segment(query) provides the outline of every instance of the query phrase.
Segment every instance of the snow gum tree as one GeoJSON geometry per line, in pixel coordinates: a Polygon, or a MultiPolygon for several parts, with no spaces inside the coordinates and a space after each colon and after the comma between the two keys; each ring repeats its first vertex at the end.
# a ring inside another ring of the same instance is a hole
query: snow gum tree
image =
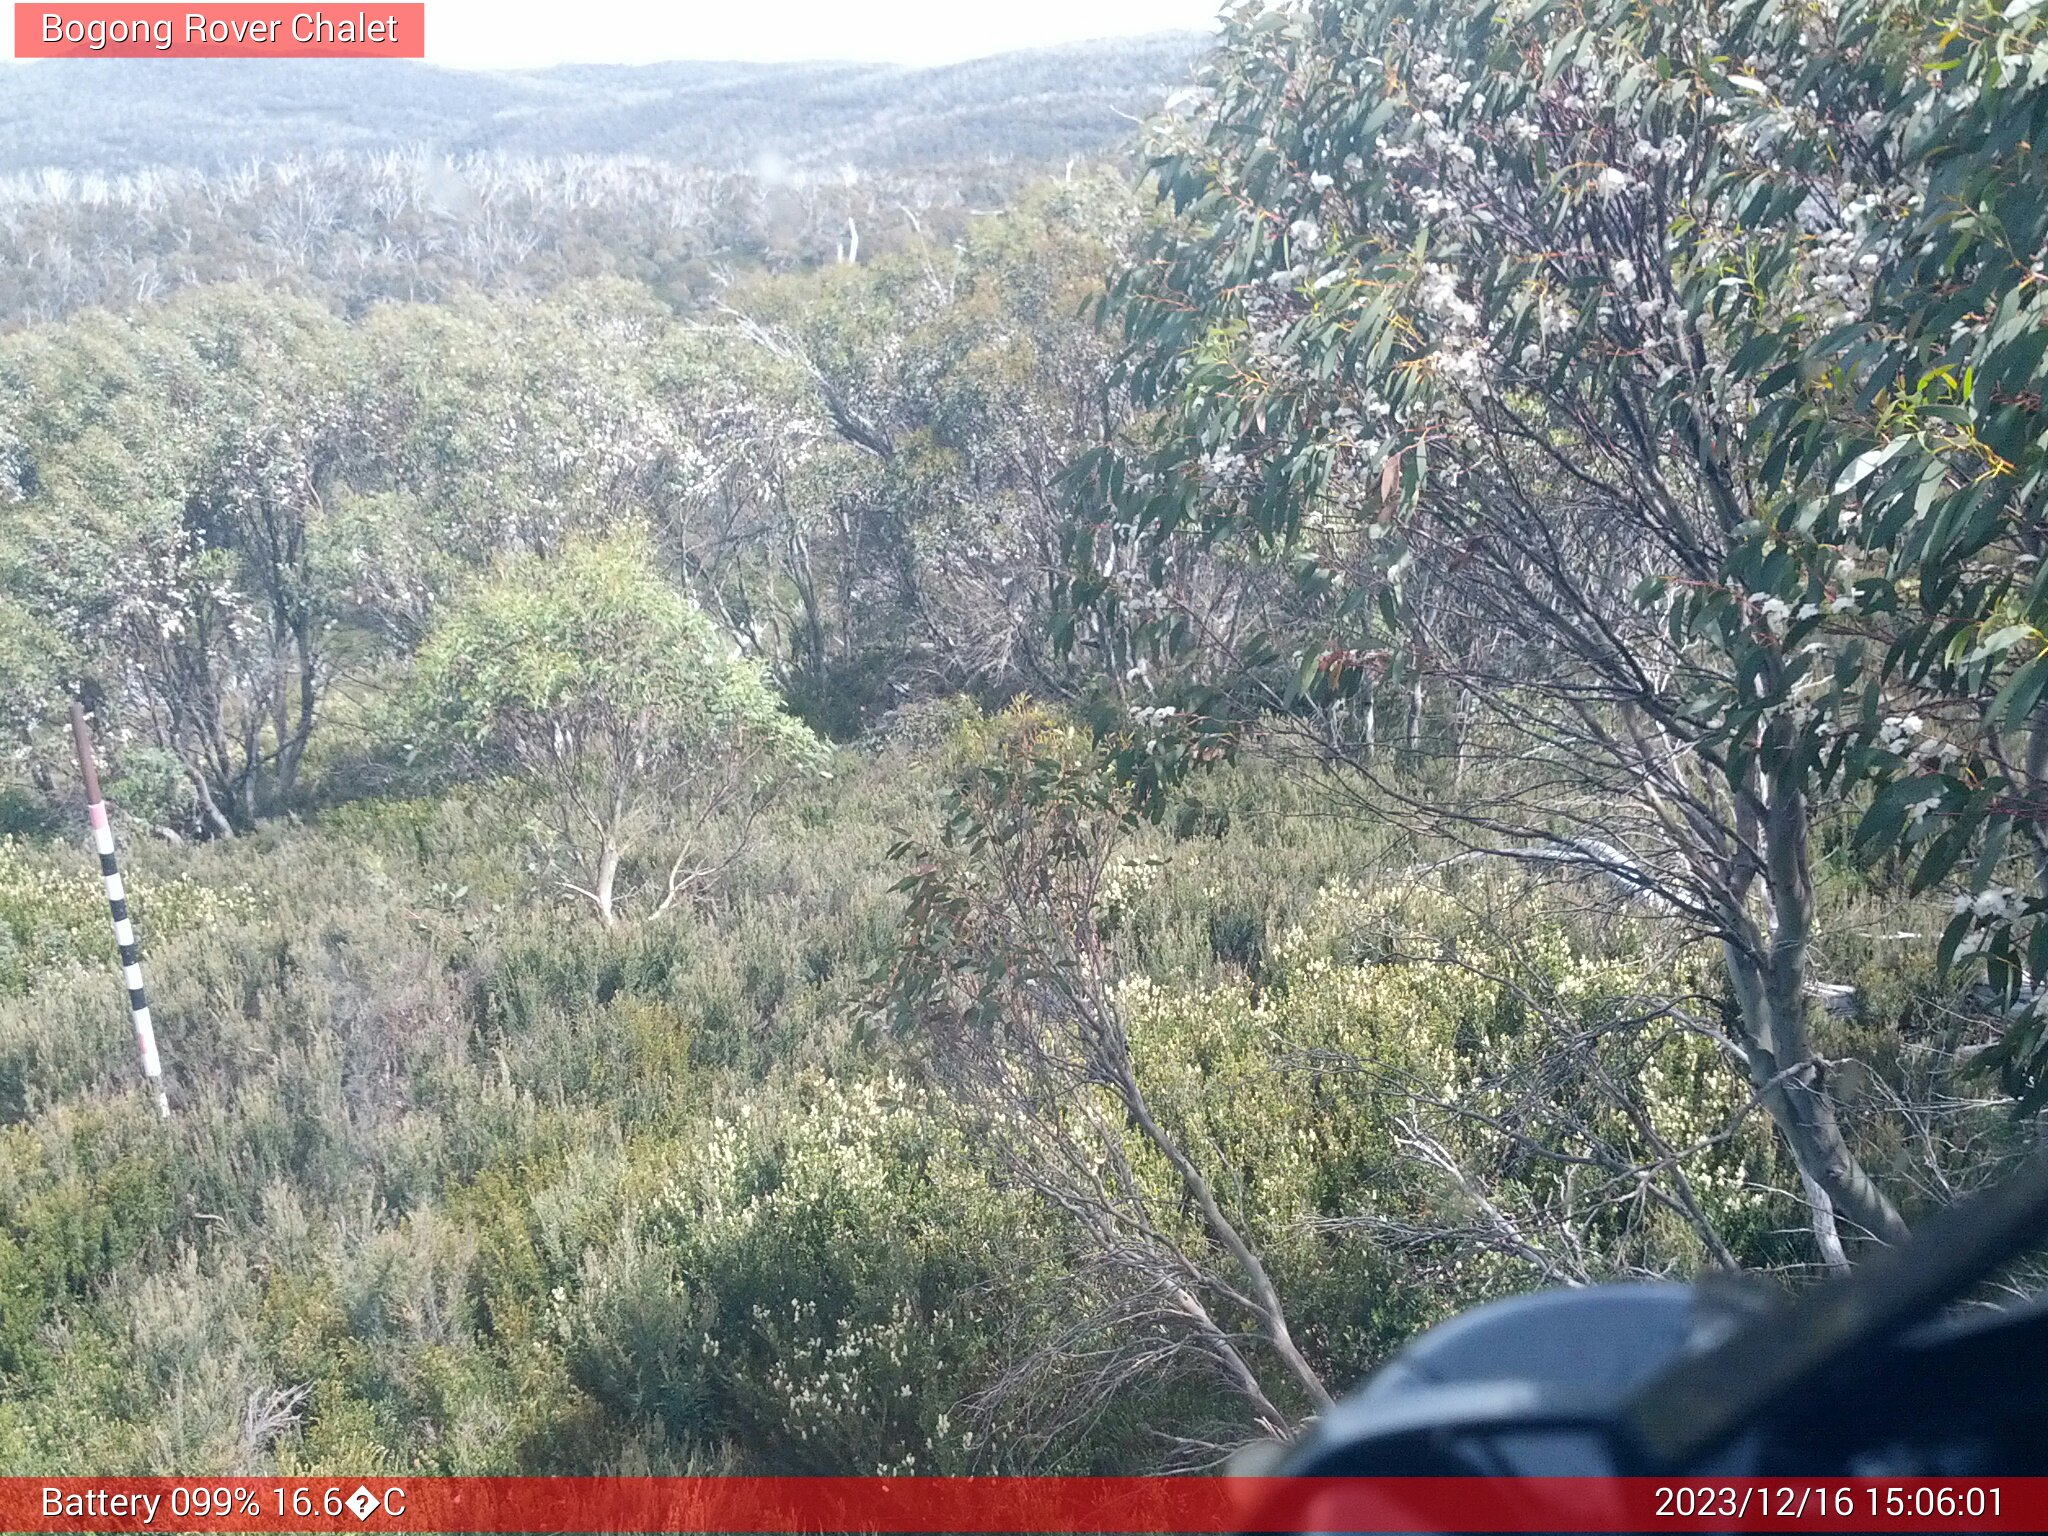
{"type": "Polygon", "coordinates": [[[340,606],[326,539],[330,501],[360,440],[361,407],[343,328],[318,309],[231,286],[191,297],[143,320],[92,316],[63,331],[21,333],[0,350],[0,385],[16,397],[11,422],[0,423],[1,498],[17,503],[4,534],[7,590],[46,622],[64,651],[63,676],[49,675],[32,712],[61,718],[61,694],[82,691],[123,739],[140,738],[177,762],[208,833],[227,837],[291,803],[323,704],[343,664],[334,641],[340,606]]]}
{"type": "Polygon", "coordinates": [[[1816,823],[1880,784],[1866,846],[1941,835],[1922,881],[1938,879],[2000,810],[1998,729],[2023,722],[2048,683],[2041,664],[1993,710],[2000,659],[2043,643],[2004,611],[2034,592],[2039,328],[2038,28],[2031,7],[1794,4],[1311,3],[1238,12],[1190,110],[1166,129],[1156,173],[1174,218],[1109,296],[1144,421],[1078,471],[1099,515],[1075,531],[1066,592],[1074,642],[1099,647],[1142,699],[1126,762],[1146,782],[1221,753],[1255,714],[1360,772],[1488,852],[1582,868],[1719,944],[1732,1003],[1727,1045],[1802,1175],[1824,1256],[1846,1262],[1837,1221],[1885,1241],[1905,1231],[1896,1202],[1850,1147],[1809,1021],[1816,823]],[[1461,794],[1407,790],[1374,753],[1373,700],[1393,687],[1439,711],[1461,794]],[[1971,723],[1972,741],[1923,740],[1933,693],[1971,723]]]}
{"type": "Polygon", "coordinates": [[[818,763],[820,746],[806,728],[787,714],[767,677],[686,595],[663,580],[650,543],[632,532],[571,543],[554,556],[509,556],[445,607],[417,657],[415,685],[427,721],[464,741],[480,766],[507,765],[534,790],[540,841],[564,892],[588,903],[608,927],[631,910],[655,917],[699,896],[740,848],[739,832],[778,772],[818,763]],[[634,870],[637,855],[664,849],[659,869],[634,870]]]}

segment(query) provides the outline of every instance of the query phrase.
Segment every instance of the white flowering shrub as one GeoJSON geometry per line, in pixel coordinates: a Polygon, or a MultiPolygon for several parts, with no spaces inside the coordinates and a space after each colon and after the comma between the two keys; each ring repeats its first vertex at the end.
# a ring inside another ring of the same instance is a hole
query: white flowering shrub
{"type": "MultiPolygon", "coordinates": [[[[98,965],[112,969],[116,964],[105,896],[96,868],[81,856],[61,857],[12,839],[0,838],[0,996],[27,991],[55,976],[98,965]]],[[[214,884],[179,875],[161,878],[144,874],[129,890],[137,928],[150,942],[246,919],[260,908],[255,888],[242,884],[214,884]]]]}
{"type": "Polygon", "coordinates": [[[1365,890],[1337,881],[1269,949],[1263,988],[1234,984],[1200,992],[1134,980],[1122,993],[1142,1074],[1153,1103],[1243,1202],[1248,1225],[1285,1279],[1294,1308],[1340,1377],[1360,1373],[1414,1328],[1455,1306],[1571,1274],[1691,1273],[1709,1254],[1678,1205],[1689,1199],[1724,1243],[1760,1264],[1775,1260],[1786,1173],[1741,1084],[1723,1072],[1710,1034],[1675,1023],[1654,999],[1674,981],[1640,959],[1592,955],[1556,926],[1535,925],[1509,937],[1428,884],[1365,890]],[[1476,1215],[1481,1198],[1514,1215],[1524,1242],[1557,1260],[1555,1274],[1512,1249],[1505,1230],[1476,1215]],[[1450,1154],[1458,1174],[1417,1154],[1423,1137],[1450,1154]],[[1661,1160],[1672,1151],[1686,1190],[1674,1201],[1661,1160]]]}
{"type": "Polygon", "coordinates": [[[1101,1289],[1120,1301],[1077,1330],[1112,1380],[1143,1346],[1142,1373],[1203,1366],[1235,1388],[1239,1421],[1270,1426],[1363,1371],[1444,1307],[1540,1282],[1689,1272],[1704,1263],[1778,1262],[1786,1176],[1750,1092],[1723,1064],[1727,1037],[1697,968],[1611,933],[1595,945],[1526,910],[1490,920],[1424,873],[1388,877],[1370,889],[1332,881],[1291,924],[1271,923],[1220,882],[1201,887],[1206,910],[1255,913],[1265,927],[1258,967],[1218,966],[1207,986],[1141,967],[1143,954],[1185,892],[1145,892],[1112,936],[1101,921],[1106,892],[1129,901],[1120,873],[1154,849],[1105,749],[1040,713],[1022,710],[999,721],[990,752],[947,800],[939,837],[899,847],[909,908],[888,994],[892,1022],[922,1051],[990,1166],[1062,1214],[1101,1289]]]}
{"type": "Polygon", "coordinates": [[[579,1381],[603,1402],[659,1416],[679,1440],[728,1454],[748,1469],[896,1474],[961,1472],[986,1462],[988,1428],[969,1401],[1001,1372],[1002,1354],[1051,1255],[1039,1221],[1019,1198],[996,1191],[940,1105],[901,1079],[853,1080],[807,1075],[769,1105],[715,1118],[689,1147],[658,1194],[636,1210],[626,1236],[586,1262],[579,1286],[557,1293],[555,1324],[579,1381]]]}

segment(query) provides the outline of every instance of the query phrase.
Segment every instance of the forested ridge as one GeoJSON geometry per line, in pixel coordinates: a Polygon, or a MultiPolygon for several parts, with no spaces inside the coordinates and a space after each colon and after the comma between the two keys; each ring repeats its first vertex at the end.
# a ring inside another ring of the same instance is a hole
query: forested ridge
{"type": "Polygon", "coordinates": [[[1198,34],[1167,34],[1072,44],[927,67],[841,62],[762,64],[680,61],[634,66],[574,65],[532,70],[459,70],[409,62],[93,59],[0,67],[0,171],[119,173],[166,167],[218,172],[254,159],[427,149],[448,155],[499,154],[529,158],[626,155],[720,171],[749,171],[764,159],[835,175],[848,163],[873,171],[1044,161],[1105,150],[1127,140],[1134,115],[1152,111],[1185,77],[1204,40],[1198,34]]]}
{"type": "MultiPolygon", "coordinates": [[[[2048,1081],[2048,598],[2041,502],[2048,305],[2048,22],[2029,4],[1303,3],[1247,9],[1130,153],[790,175],[608,155],[334,151],[240,165],[43,176],[0,188],[0,700],[0,1472],[1108,1472],[1199,1469],[1303,1425],[1420,1329],[1480,1300],[1543,1286],[1743,1270],[1790,1288],[1856,1265],[2036,1146],[2048,1081]],[[173,1113],[161,1122],[139,1085],[64,721],[74,699],[92,712],[158,1025],[173,1113]]],[[[2039,1287],[2023,1269],[1975,1299],[1996,1306],[2039,1287]]]]}

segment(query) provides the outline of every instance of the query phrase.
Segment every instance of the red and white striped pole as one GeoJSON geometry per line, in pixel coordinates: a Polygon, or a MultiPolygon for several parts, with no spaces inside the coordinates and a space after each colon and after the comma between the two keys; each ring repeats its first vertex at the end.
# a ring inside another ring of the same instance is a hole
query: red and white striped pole
{"type": "Polygon", "coordinates": [[[90,731],[82,707],[75,701],[70,709],[74,743],[88,801],[87,812],[99,858],[142,1070],[161,1117],[169,1118],[168,1100],[162,1084],[161,1066],[140,965],[140,951],[128,912],[123,881],[119,872],[108,813],[102,797],[90,731]]]}

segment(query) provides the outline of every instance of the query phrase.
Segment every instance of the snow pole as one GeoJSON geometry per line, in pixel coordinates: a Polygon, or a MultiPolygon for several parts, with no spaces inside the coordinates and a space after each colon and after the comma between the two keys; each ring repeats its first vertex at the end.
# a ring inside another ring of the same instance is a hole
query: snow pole
{"type": "Polygon", "coordinates": [[[70,708],[74,744],[88,802],[87,811],[106,892],[143,1075],[154,1096],[159,1115],[167,1120],[170,1110],[162,1082],[161,1066],[141,971],[139,947],[127,907],[124,885],[119,870],[107,809],[102,798],[91,734],[82,708],[75,700],[70,708]]]}

